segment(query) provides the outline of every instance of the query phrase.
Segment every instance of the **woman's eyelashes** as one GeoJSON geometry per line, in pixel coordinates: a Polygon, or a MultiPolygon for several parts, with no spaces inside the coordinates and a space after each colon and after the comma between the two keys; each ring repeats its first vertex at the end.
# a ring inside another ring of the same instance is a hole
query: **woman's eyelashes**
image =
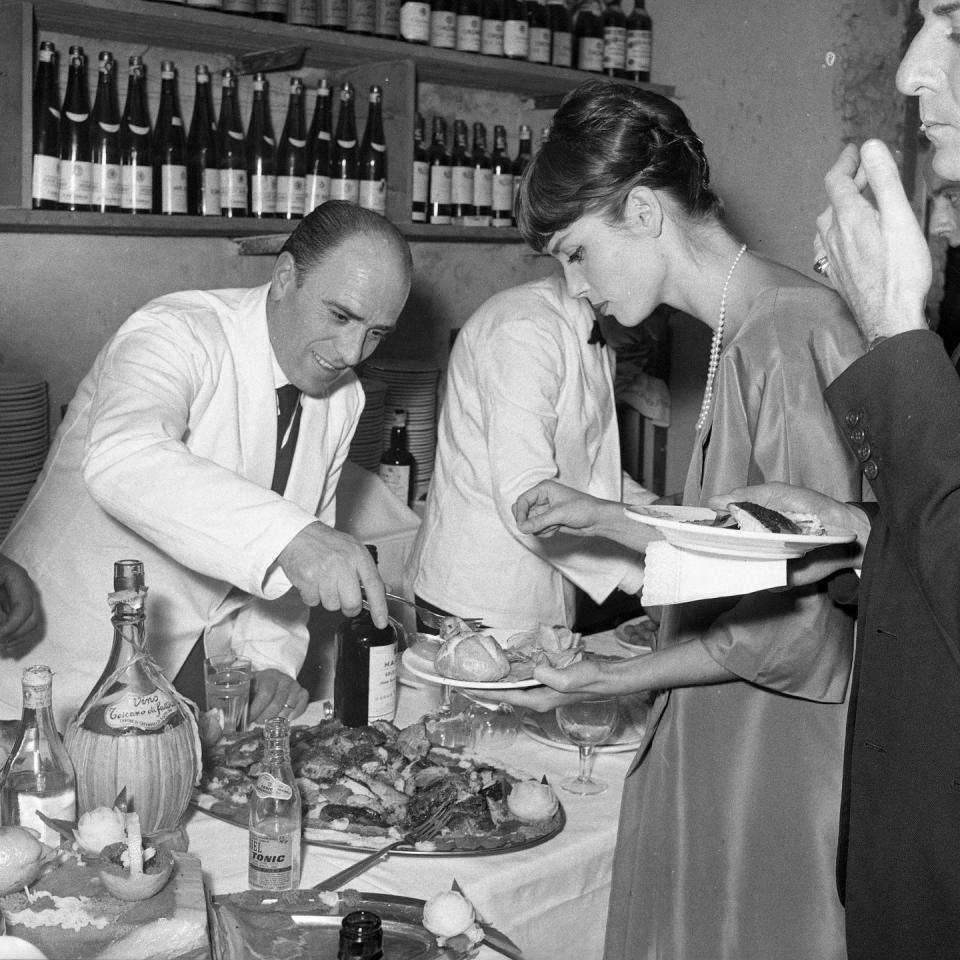
{"type": "Polygon", "coordinates": [[[567,260],[568,264],[573,264],[582,262],[584,254],[583,246],[578,246],[572,253],[568,255],[567,260]]]}

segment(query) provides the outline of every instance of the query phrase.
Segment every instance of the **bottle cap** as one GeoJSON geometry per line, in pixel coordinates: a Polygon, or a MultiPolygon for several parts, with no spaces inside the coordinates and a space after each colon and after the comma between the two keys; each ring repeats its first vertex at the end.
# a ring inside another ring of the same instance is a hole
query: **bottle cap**
{"type": "Polygon", "coordinates": [[[52,671],[50,667],[46,665],[32,665],[23,669],[22,678],[23,685],[33,688],[40,688],[48,686],[52,683],[52,671]]]}
{"type": "Polygon", "coordinates": [[[395,409],[393,413],[393,426],[397,427],[397,426],[401,427],[406,426],[407,420],[407,412],[403,409],[395,409]]]}
{"type": "Polygon", "coordinates": [[[126,559],[115,562],[113,578],[115,591],[128,590],[137,590],[145,585],[144,564],[140,560],[126,559]]]}

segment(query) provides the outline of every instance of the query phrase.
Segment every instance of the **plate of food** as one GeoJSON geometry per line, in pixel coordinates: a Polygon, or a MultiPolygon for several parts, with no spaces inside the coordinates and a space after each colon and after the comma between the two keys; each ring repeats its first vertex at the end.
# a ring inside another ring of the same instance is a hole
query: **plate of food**
{"type": "MultiPolygon", "coordinates": [[[[394,854],[419,856],[496,854],[535,846],[552,838],[564,828],[565,815],[550,787],[522,771],[508,770],[469,752],[432,743],[424,720],[401,729],[381,720],[370,726],[350,728],[331,718],[313,726],[294,726],[291,730],[291,761],[302,799],[304,842],[352,851],[372,851],[398,840],[430,817],[437,807],[453,799],[453,812],[439,836],[428,842],[398,846],[394,854]]],[[[248,829],[248,799],[258,775],[263,754],[262,729],[253,730],[225,736],[205,750],[202,781],[192,803],[210,815],[248,829]]]]}
{"type": "Polygon", "coordinates": [[[704,507],[662,506],[632,507],[624,510],[629,519],[654,528],[671,544],[700,553],[748,559],[786,559],[799,557],[816,548],[853,542],[857,534],[846,530],[828,528],[816,517],[806,514],[781,513],[750,502],[729,503],[729,512],[718,512],[704,507]]]}
{"type": "MultiPolygon", "coordinates": [[[[596,751],[610,753],[632,751],[638,748],[644,736],[651,699],[650,694],[633,694],[620,697],[620,713],[618,725],[608,740],[596,747],[596,751]]],[[[549,746],[576,752],[579,748],[563,734],[556,721],[555,712],[546,713],[526,713],[522,720],[522,727],[526,735],[535,741],[549,746]]]]}

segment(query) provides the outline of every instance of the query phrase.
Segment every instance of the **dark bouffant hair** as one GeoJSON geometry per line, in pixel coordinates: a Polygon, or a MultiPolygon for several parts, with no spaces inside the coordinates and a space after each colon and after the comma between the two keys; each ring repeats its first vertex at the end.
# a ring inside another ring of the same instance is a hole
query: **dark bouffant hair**
{"type": "Polygon", "coordinates": [[[543,252],[555,232],[562,230],[586,213],[601,215],[614,224],[622,218],[630,190],[639,185],[666,192],[690,217],[720,217],[723,205],[709,186],[709,169],[701,141],[691,129],[685,113],[668,98],[621,82],[591,79],[565,96],[553,119],[548,138],[525,171],[517,198],[516,221],[525,240],[535,249],[543,252]]]}

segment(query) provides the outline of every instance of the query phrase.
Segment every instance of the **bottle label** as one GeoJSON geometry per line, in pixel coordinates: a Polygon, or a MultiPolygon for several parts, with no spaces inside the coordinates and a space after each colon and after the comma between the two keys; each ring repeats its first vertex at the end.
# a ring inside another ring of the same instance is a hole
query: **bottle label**
{"type": "Polygon", "coordinates": [[[91,203],[92,189],[92,164],[88,162],[83,162],[71,160],[60,160],[60,171],[59,202],[64,205],[71,206],[87,206],[91,203]]]}
{"type": "Polygon", "coordinates": [[[93,207],[111,206],[120,207],[122,199],[122,189],[121,168],[119,164],[93,164],[92,193],[92,203],[93,207]]]}
{"type": "Polygon", "coordinates": [[[121,205],[124,210],[131,211],[150,212],[152,208],[152,196],[153,174],[152,167],[139,164],[124,165],[121,169],[122,184],[121,189],[121,205]]]}
{"type": "Polygon", "coordinates": [[[499,56],[504,56],[504,22],[499,20],[483,20],[481,27],[481,51],[484,55],[499,56]]]}
{"type": "Polygon", "coordinates": [[[452,179],[451,198],[453,203],[459,205],[474,205],[474,168],[458,166],[452,169],[452,179]]]}
{"type": "Polygon", "coordinates": [[[397,671],[397,652],[396,643],[369,647],[368,719],[368,723],[378,720],[392,721],[396,711],[397,671]]]}
{"type": "Polygon", "coordinates": [[[356,145],[356,140],[351,140],[347,141],[338,139],[336,142],[339,147],[343,149],[348,150],[353,149],[356,145]]]}
{"type": "Polygon", "coordinates": [[[478,209],[483,208],[488,210],[492,207],[493,191],[493,176],[492,171],[488,168],[475,168],[474,185],[474,204],[478,209]]]}
{"type": "Polygon", "coordinates": [[[299,217],[303,215],[306,190],[306,177],[300,177],[278,176],[276,183],[276,212],[285,217],[299,217]]]}
{"type": "Polygon", "coordinates": [[[456,50],[464,52],[479,52],[481,48],[481,17],[474,15],[457,15],[456,20],[456,50]]]}
{"type": "Polygon", "coordinates": [[[430,173],[429,200],[430,204],[447,205],[451,202],[452,188],[452,168],[445,166],[431,166],[430,173]]]}
{"type": "Polygon", "coordinates": [[[358,202],[360,207],[385,215],[386,209],[387,186],[385,178],[375,181],[360,181],[359,186],[358,202]]]}
{"type": "Polygon", "coordinates": [[[330,198],[331,181],[329,176],[320,176],[311,174],[306,177],[306,194],[304,206],[304,212],[309,213],[330,198]]]}
{"type": "Polygon", "coordinates": [[[652,33],[648,30],[632,30],[627,33],[626,40],[626,69],[631,72],[649,72],[651,63],[652,43],[652,33]]]}
{"type": "Polygon", "coordinates": [[[512,174],[495,174],[492,175],[492,208],[496,211],[511,211],[513,198],[513,178],[512,174]]]}
{"type": "Polygon", "coordinates": [[[281,779],[268,771],[263,771],[258,775],[255,785],[256,794],[262,799],[288,800],[294,795],[291,787],[281,779]]]}
{"type": "Polygon", "coordinates": [[[56,849],[60,843],[60,835],[40,819],[37,813],[42,813],[46,817],[71,822],[76,819],[76,791],[72,787],[54,796],[39,796],[28,793],[21,793],[17,795],[18,817],[19,825],[38,831],[40,841],[56,849]]]}
{"type": "Polygon", "coordinates": [[[32,198],[40,200],[59,201],[60,162],[57,158],[42,154],[34,154],[32,185],[32,198]]]}
{"type": "Polygon", "coordinates": [[[134,728],[147,732],[161,729],[172,715],[179,711],[176,701],[166,693],[158,689],[144,695],[127,693],[117,700],[109,704],[105,703],[103,716],[106,725],[115,730],[122,730],[134,728]]]}
{"type": "Polygon", "coordinates": [[[402,4],[400,12],[400,33],[403,39],[411,42],[428,43],[430,35],[430,7],[428,3],[418,2],[418,0],[406,0],[402,4]]]}
{"type": "Polygon", "coordinates": [[[317,22],[317,17],[316,0],[289,0],[288,9],[287,22],[292,25],[316,26],[317,22]]]}
{"type": "Polygon", "coordinates": [[[69,111],[65,111],[65,114],[68,119],[74,123],[83,124],[87,122],[89,115],[88,113],[83,114],[79,114],[69,111]]]}
{"type": "Polygon", "coordinates": [[[528,59],[533,62],[548,64],[550,61],[550,32],[548,28],[540,27],[530,27],[528,34],[528,59]]]}
{"type": "Polygon", "coordinates": [[[524,20],[506,20],[504,24],[503,49],[504,56],[516,59],[526,59],[528,52],[528,23],[524,20]]]}
{"type": "Polygon", "coordinates": [[[253,889],[281,891],[291,889],[294,879],[294,865],[293,842],[299,843],[299,837],[294,838],[292,834],[282,834],[275,837],[270,837],[258,834],[251,829],[249,836],[248,884],[253,889]]]}
{"type": "Polygon", "coordinates": [[[552,35],[552,41],[551,64],[555,66],[568,67],[572,66],[572,47],[571,34],[568,32],[554,32],[552,35]]]}
{"type": "Polygon", "coordinates": [[[433,11],[431,15],[430,38],[430,45],[441,48],[452,49],[456,48],[456,15],[454,11],[433,11]]]}
{"type": "Polygon", "coordinates": [[[144,136],[149,135],[150,131],[149,126],[141,126],[130,123],[128,125],[130,131],[137,136],[144,136]]]}
{"type": "Polygon", "coordinates": [[[412,199],[413,203],[426,203],[429,195],[429,165],[423,161],[414,161],[413,166],[412,199]]]}
{"type": "Polygon", "coordinates": [[[605,27],[603,45],[603,69],[623,70],[625,66],[626,46],[626,31],[624,27],[605,27]]]}
{"type": "Polygon", "coordinates": [[[373,33],[375,18],[375,0],[349,0],[348,5],[347,30],[352,32],[367,33],[373,33]]]}
{"type": "Polygon", "coordinates": [[[205,216],[219,216],[221,212],[221,182],[220,177],[221,171],[215,168],[204,168],[203,176],[202,194],[199,213],[205,216]]]}
{"type": "Polygon", "coordinates": [[[351,179],[333,179],[332,177],[330,187],[330,199],[348,201],[353,203],[357,203],[359,195],[359,184],[357,180],[351,179]]]}
{"type": "Polygon", "coordinates": [[[101,130],[107,133],[113,134],[118,132],[120,128],[120,124],[111,124],[100,121],[98,121],[98,125],[101,130]]]}
{"type": "Polygon", "coordinates": [[[578,51],[578,69],[595,72],[603,72],[603,56],[604,44],[602,38],[590,37],[580,37],[578,51]]]}
{"type": "Polygon", "coordinates": [[[185,165],[163,164],[160,169],[161,177],[161,214],[185,214],[187,210],[187,174],[185,165]]]}
{"type": "Polygon", "coordinates": [[[319,26],[327,28],[345,28],[347,21],[347,0],[320,0],[318,18],[319,26]]]}
{"type": "Polygon", "coordinates": [[[275,213],[277,208],[277,182],[275,177],[259,174],[252,174],[249,179],[250,187],[250,200],[251,206],[250,213],[255,216],[271,215],[275,213]]]}
{"type": "Polygon", "coordinates": [[[400,28],[400,0],[377,0],[375,7],[375,20],[374,33],[379,36],[395,38],[399,36],[400,28]]]}
{"type": "Polygon", "coordinates": [[[379,464],[378,473],[380,478],[395,497],[406,506],[409,502],[411,466],[407,465],[393,464],[379,464]]]}
{"type": "Polygon", "coordinates": [[[245,170],[233,169],[220,169],[221,210],[247,210],[247,175],[245,170]]]}

